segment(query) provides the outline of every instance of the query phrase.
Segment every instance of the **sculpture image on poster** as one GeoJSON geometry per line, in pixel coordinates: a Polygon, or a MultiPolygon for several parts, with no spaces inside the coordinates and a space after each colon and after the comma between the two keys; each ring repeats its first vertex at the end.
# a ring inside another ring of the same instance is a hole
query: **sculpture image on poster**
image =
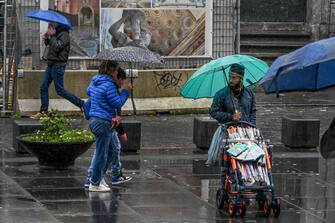
{"type": "Polygon", "coordinates": [[[70,57],[92,57],[96,56],[99,51],[100,46],[99,35],[99,23],[100,4],[99,0],[46,0],[49,1],[49,9],[55,10],[63,15],[69,19],[73,27],[70,32],[71,40],[71,46],[70,57]]]}
{"type": "Polygon", "coordinates": [[[130,9],[108,8],[101,8],[101,48],[108,49],[126,46],[136,46],[148,49],[162,56],[203,56],[207,53],[205,52],[206,14],[206,10],[202,8],[182,9],[130,9]]]}
{"type": "Polygon", "coordinates": [[[185,8],[192,7],[205,7],[206,3],[206,0],[122,0],[124,1],[116,0],[101,0],[101,7],[104,8],[150,8],[171,7],[187,7],[185,8]]]}

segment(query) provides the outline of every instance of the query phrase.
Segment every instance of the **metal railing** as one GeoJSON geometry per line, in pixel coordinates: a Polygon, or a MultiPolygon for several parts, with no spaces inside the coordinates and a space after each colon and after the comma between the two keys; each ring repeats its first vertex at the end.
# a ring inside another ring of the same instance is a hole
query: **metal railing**
{"type": "Polygon", "coordinates": [[[1,91],[2,95],[1,102],[1,114],[11,113],[15,108],[16,87],[17,67],[20,57],[20,51],[16,49],[20,48],[19,34],[20,34],[17,26],[16,5],[14,0],[7,0],[5,1],[0,1],[0,7],[1,11],[0,16],[1,23],[0,27],[1,31],[1,38],[0,36],[1,44],[0,54],[1,60],[1,69],[2,73],[1,84],[1,91]]]}

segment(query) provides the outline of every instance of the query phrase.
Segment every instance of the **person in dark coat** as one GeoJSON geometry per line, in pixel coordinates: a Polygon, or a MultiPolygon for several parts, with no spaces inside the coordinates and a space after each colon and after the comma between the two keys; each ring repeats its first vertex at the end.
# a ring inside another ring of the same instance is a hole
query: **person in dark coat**
{"type": "Polygon", "coordinates": [[[331,123],[329,127],[322,136],[320,144],[320,153],[322,157],[326,159],[335,157],[335,118],[334,118],[331,123]]]}
{"type": "Polygon", "coordinates": [[[83,111],[84,101],[79,98],[70,92],[64,89],[64,74],[70,51],[70,37],[68,28],[65,27],[57,23],[49,23],[48,27],[48,31],[43,35],[44,42],[46,47],[44,58],[47,62],[47,67],[42,81],[40,86],[41,106],[39,112],[31,116],[32,119],[40,119],[48,110],[49,104],[49,100],[48,89],[52,81],[54,82],[55,88],[58,95],[68,100],[72,103],[78,107],[83,111]]]}
{"type": "Polygon", "coordinates": [[[245,67],[239,64],[232,64],[230,69],[229,78],[229,85],[216,93],[213,100],[210,111],[210,115],[220,123],[225,123],[233,121],[245,121],[256,125],[256,102],[254,94],[251,90],[247,89],[243,84],[244,73],[245,67]]]}

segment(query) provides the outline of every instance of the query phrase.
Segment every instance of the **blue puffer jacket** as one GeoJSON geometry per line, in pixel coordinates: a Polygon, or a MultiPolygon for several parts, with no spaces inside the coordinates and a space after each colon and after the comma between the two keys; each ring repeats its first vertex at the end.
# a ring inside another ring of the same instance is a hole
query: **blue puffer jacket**
{"type": "MultiPolygon", "coordinates": [[[[232,93],[229,87],[225,87],[216,93],[214,97],[210,112],[210,115],[215,119],[222,123],[233,121],[234,108],[233,101],[235,97],[232,93]]],[[[252,91],[246,88],[242,92],[237,98],[236,109],[241,112],[241,120],[251,123],[256,125],[256,102],[255,97],[252,91]]]]}
{"type": "Polygon", "coordinates": [[[106,120],[110,121],[114,117],[116,116],[116,110],[121,108],[125,103],[129,96],[129,92],[127,90],[123,89],[119,95],[117,90],[116,85],[112,78],[106,75],[98,74],[93,77],[91,82],[87,90],[87,95],[89,96],[91,104],[89,114],[90,117],[97,117],[106,120]]]}

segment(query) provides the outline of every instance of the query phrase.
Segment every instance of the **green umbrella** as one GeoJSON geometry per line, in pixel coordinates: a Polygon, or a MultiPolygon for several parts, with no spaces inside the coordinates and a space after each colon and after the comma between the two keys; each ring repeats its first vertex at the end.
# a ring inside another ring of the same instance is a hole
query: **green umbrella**
{"type": "Polygon", "coordinates": [[[204,65],[192,75],[190,79],[186,82],[181,91],[181,96],[188,98],[196,99],[203,98],[211,98],[220,90],[228,85],[229,74],[230,66],[235,63],[245,66],[244,82],[244,86],[255,85],[264,75],[267,71],[269,67],[265,62],[261,60],[251,56],[241,55],[231,55],[214,60],[204,65]]]}

